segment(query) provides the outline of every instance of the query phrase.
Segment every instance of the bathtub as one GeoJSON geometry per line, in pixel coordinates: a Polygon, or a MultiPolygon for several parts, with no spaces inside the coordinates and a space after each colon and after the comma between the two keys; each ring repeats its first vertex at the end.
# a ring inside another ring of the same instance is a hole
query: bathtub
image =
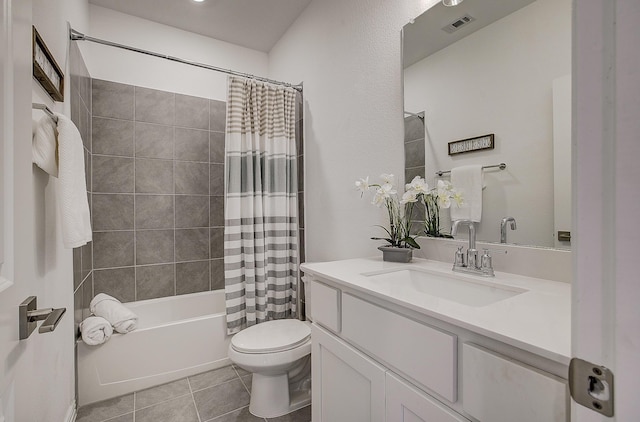
{"type": "Polygon", "coordinates": [[[133,302],[124,304],[139,316],[138,329],[126,334],[114,334],[105,344],[90,347],[79,339],[77,347],[78,406],[111,398],[225,366],[231,364],[226,353],[232,336],[226,336],[225,299],[223,290],[206,292],[133,302]]]}

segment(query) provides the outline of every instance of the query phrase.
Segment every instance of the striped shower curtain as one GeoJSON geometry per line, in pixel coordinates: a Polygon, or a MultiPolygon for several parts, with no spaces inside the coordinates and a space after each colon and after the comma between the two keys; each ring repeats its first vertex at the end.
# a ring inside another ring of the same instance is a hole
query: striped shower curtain
{"type": "Polygon", "coordinates": [[[270,320],[295,316],[298,270],[297,173],[295,131],[295,89],[232,76],[228,80],[226,143],[226,197],[224,246],[225,286],[228,334],[233,334],[248,326],[270,320]]]}

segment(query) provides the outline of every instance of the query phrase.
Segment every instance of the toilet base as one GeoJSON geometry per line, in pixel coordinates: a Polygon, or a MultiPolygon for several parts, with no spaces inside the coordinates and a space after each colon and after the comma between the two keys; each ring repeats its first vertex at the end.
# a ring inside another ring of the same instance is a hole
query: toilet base
{"type": "Polygon", "coordinates": [[[302,382],[298,381],[290,384],[288,374],[270,376],[254,373],[252,380],[251,398],[249,408],[250,413],[257,417],[268,418],[272,418],[282,416],[304,407],[311,403],[311,397],[310,382],[302,382]]]}

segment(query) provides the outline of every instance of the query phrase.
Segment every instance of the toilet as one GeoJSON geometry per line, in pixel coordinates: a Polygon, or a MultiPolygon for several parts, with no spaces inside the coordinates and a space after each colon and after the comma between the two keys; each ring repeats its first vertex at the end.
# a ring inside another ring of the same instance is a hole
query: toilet
{"type": "Polygon", "coordinates": [[[245,329],[233,336],[228,349],[228,357],[235,364],[253,374],[249,409],[251,414],[259,417],[270,418],[281,416],[306,406],[311,403],[311,334],[310,323],[294,319],[284,319],[264,322],[245,329]]]}

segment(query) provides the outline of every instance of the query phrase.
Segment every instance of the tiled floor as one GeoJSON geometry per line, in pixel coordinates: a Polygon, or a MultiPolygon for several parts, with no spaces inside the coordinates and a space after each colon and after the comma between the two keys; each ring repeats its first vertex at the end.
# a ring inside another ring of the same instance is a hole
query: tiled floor
{"type": "Polygon", "coordinates": [[[112,399],[82,407],[78,411],[76,422],[308,422],[312,419],[310,405],[291,414],[276,418],[266,419],[256,417],[250,414],[248,409],[251,386],[251,374],[235,366],[230,366],[189,377],[173,382],[112,399]]]}

